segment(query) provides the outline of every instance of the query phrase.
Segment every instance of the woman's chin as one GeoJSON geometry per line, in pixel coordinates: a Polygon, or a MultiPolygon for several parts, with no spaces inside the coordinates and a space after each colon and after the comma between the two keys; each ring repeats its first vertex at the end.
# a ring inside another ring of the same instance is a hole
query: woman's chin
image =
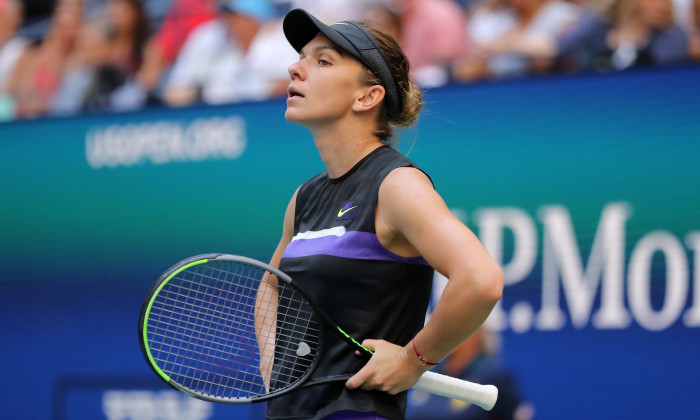
{"type": "Polygon", "coordinates": [[[285,112],[285,120],[291,123],[300,124],[303,122],[303,118],[301,118],[299,114],[294,109],[290,109],[288,108],[285,112]]]}

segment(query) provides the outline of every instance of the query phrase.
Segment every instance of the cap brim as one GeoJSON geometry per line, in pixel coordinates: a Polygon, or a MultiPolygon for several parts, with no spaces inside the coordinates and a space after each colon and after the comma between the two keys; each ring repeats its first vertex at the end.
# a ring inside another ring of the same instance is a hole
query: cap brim
{"type": "Polygon", "coordinates": [[[283,30],[286,37],[291,46],[298,52],[320,33],[324,35],[344,50],[361,59],[360,53],[354,45],[335,29],[330,26],[323,23],[313,16],[301,9],[294,9],[285,16],[283,23],[283,30]]]}

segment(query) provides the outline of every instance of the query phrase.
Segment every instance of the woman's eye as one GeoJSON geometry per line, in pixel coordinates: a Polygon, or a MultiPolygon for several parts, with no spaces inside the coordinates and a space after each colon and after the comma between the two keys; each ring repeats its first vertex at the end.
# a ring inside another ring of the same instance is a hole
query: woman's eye
{"type": "Polygon", "coordinates": [[[319,61],[318,61],[320,65],[325,66],[330,65],[331,63],[323,59],[319,59],[319,61]]]}

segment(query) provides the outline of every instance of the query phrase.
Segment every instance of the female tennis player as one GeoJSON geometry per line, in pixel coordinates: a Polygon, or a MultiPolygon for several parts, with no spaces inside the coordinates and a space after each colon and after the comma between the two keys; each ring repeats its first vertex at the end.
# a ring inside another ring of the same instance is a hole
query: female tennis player
{"type": "Polygon", "coordinates": [[[268,402],[268,419],[404,419],[406,392],[432,364],[439,362],[480,326],[500,298],[503,286],[503,273],[473,233],[451,214],[427,175],[392,147],[392,126],[405,127],[414,123],[422,105],[422,93],[409,79],[409,63],[395,40],[366,23],[345,21],[327,26],[303,10],[295,9],[284,18],[284,32],[291,45],[300,53],[300,60],[291,65],[285,119],[309,129],[327,171],[313,177],[296,190],[285,212],[282,237],[270,263],[288,274],[308,292],[326,314],[345,329],[350,336],[363,338],[363,345],[375,352],[369,361],[355,354],[332,332],[315,375],[322,376],[344,373],[355,373],[346,383],[334,383],[307,388],[268,402]],[[428,323],[424,325],[434,268],[450,280],[428,323]]]}

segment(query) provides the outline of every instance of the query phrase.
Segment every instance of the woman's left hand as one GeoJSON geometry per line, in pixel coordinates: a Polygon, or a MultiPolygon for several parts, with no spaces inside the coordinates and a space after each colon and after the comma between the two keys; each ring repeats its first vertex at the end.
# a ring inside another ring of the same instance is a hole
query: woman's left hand
{"type": "Polygon", "coordinates": [[[351,389],[360,388],[364,390],[381,390],[393,395],[403,391],[413,386],[430,366],[423,366],[408,348],[396,345],[383,340],[369,340],[363,340],[362,345],[373,351],[373,355],[364,367],[346,382],[346,388],[351,389]]]}

